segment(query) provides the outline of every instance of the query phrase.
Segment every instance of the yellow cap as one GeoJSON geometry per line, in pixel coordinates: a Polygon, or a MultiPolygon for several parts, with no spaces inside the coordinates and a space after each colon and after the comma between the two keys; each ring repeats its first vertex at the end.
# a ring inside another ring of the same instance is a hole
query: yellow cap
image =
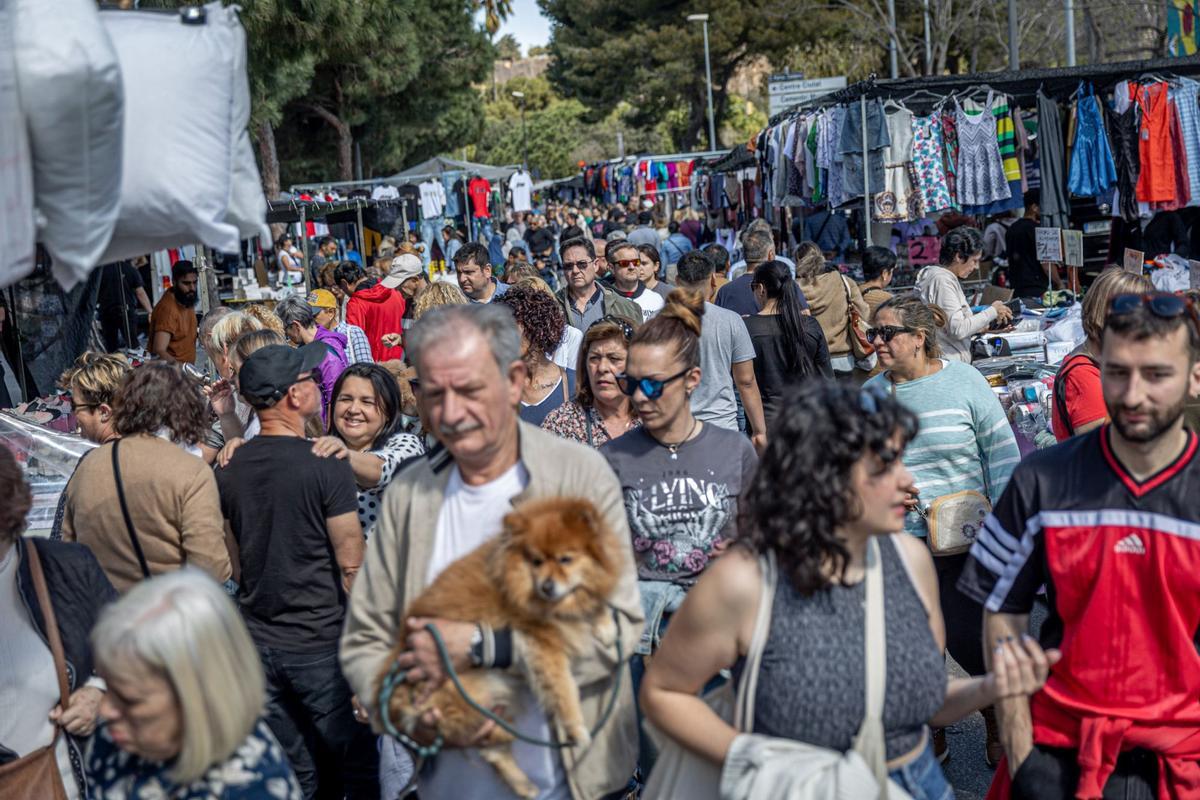
{"type": "Polygon", "coordinates": [[[331,291],[324,289],[318,289],[309,293],[307,300],[307,304],[314,309],[333,309],[337,308],[337,302],[335,297],[331,291]]]}

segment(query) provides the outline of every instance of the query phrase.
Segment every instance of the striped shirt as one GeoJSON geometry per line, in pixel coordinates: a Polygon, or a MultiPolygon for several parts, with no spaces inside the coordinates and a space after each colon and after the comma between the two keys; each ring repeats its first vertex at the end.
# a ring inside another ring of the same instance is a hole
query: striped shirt
{"type": "MultiPolygon", "coordinates": [[[[906,408],[918,416],[920,430],[905,450],[903,462],[913,475],[922,506],[926,506],[938,497],[966,490],[978,491],[994,503],[1004,490],[1021,456],[1004,410],[988,383],[974,367],[960,362],[942,360],[942,369],[932,375],[900,384],[892,384],[886,372],[869,380],[866,385],[890,390],[906,408]]],[[[911,512],[906,516],[905,531],[919,537],[927,536],[926,522],[918,513],[911,512]]]]}

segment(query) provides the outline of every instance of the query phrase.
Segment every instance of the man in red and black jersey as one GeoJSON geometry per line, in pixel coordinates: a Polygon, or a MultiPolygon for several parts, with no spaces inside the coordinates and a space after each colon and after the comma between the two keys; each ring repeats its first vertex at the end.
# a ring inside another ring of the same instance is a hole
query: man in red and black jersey
{"type": "Polygon", "coordinates": [[[1200,325],[1193,307],[1180,296],[1161,295],[1117,295],[1102,336],[1101,369],[1104,398],[1112,423],[1029,457],[1018,467],[974,545],[958,587],[985,606],[985,653],[990,654],[998,639],[1025,635],[1038,588],[1045,584],[1050,615],[1041,630],[1042,647],[1062,650],[1041,693],[996,705],[1008,762],[999,767],[989,798],[1200,798],[1200,459],[1197,436],[1182,424],[1185,402],[1200,393],[1200,325]]]}

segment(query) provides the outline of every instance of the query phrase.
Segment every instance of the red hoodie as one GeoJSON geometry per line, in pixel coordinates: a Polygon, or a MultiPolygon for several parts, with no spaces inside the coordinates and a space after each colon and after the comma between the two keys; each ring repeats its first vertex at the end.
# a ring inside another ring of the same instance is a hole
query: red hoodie
{"type": "Polygon", "coordinates": [[[386,347],[381,343],[384,334],[403,333],[402,319],[406,306],[405,300],[399,292],[377,283],[371,287],[357,290],[351,296],[347,304],[346,323],[363,329],[366,334],[374,360],[380,362],[403,358],[403,347],[386,347]]]}

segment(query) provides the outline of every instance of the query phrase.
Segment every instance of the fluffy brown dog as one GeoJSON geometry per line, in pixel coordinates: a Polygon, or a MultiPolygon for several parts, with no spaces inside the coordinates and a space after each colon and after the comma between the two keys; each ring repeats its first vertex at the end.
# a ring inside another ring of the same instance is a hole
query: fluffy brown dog
{"type": "MultiPolygon", "coordinates": [[[[519,632],[527,647],[525,682],[543,710],[559,722],[572,744],[585,747],[591,739],[580,706],[578,688],[570,671],[570,661],[593,635],[607,641],[617,634],[606,603],[618,579],[619,543],[593,505],[586,500],[555,498],[528,502],[504,517],[502,532],[450,566],[406,609],[404,617],[435,617],[486,624],[519,632]]],[[[387,710],[397,729],[411,736],[422,714],[436,707],[440,714],[439,733],[447,738],[467,739],[482,727],[485,718],[469,707],[449,680],[421,704],[415,704],[425,687],[405,684],[394,691],[387,710]]],[[[498,670],[471,669],[460,673],[461,683],[474,700],[485,707],[503,706],[511,723],[514,698],[521,687],[519,675],[498,670]]],[[[535,797],[538,791],[514,760],[510,748],[514,737],[497,726],[479,746],[480,754],[520,797],[535,797]]],[[[394,649],[388,665],[406,648],[402,640],[394,649]]]]}

